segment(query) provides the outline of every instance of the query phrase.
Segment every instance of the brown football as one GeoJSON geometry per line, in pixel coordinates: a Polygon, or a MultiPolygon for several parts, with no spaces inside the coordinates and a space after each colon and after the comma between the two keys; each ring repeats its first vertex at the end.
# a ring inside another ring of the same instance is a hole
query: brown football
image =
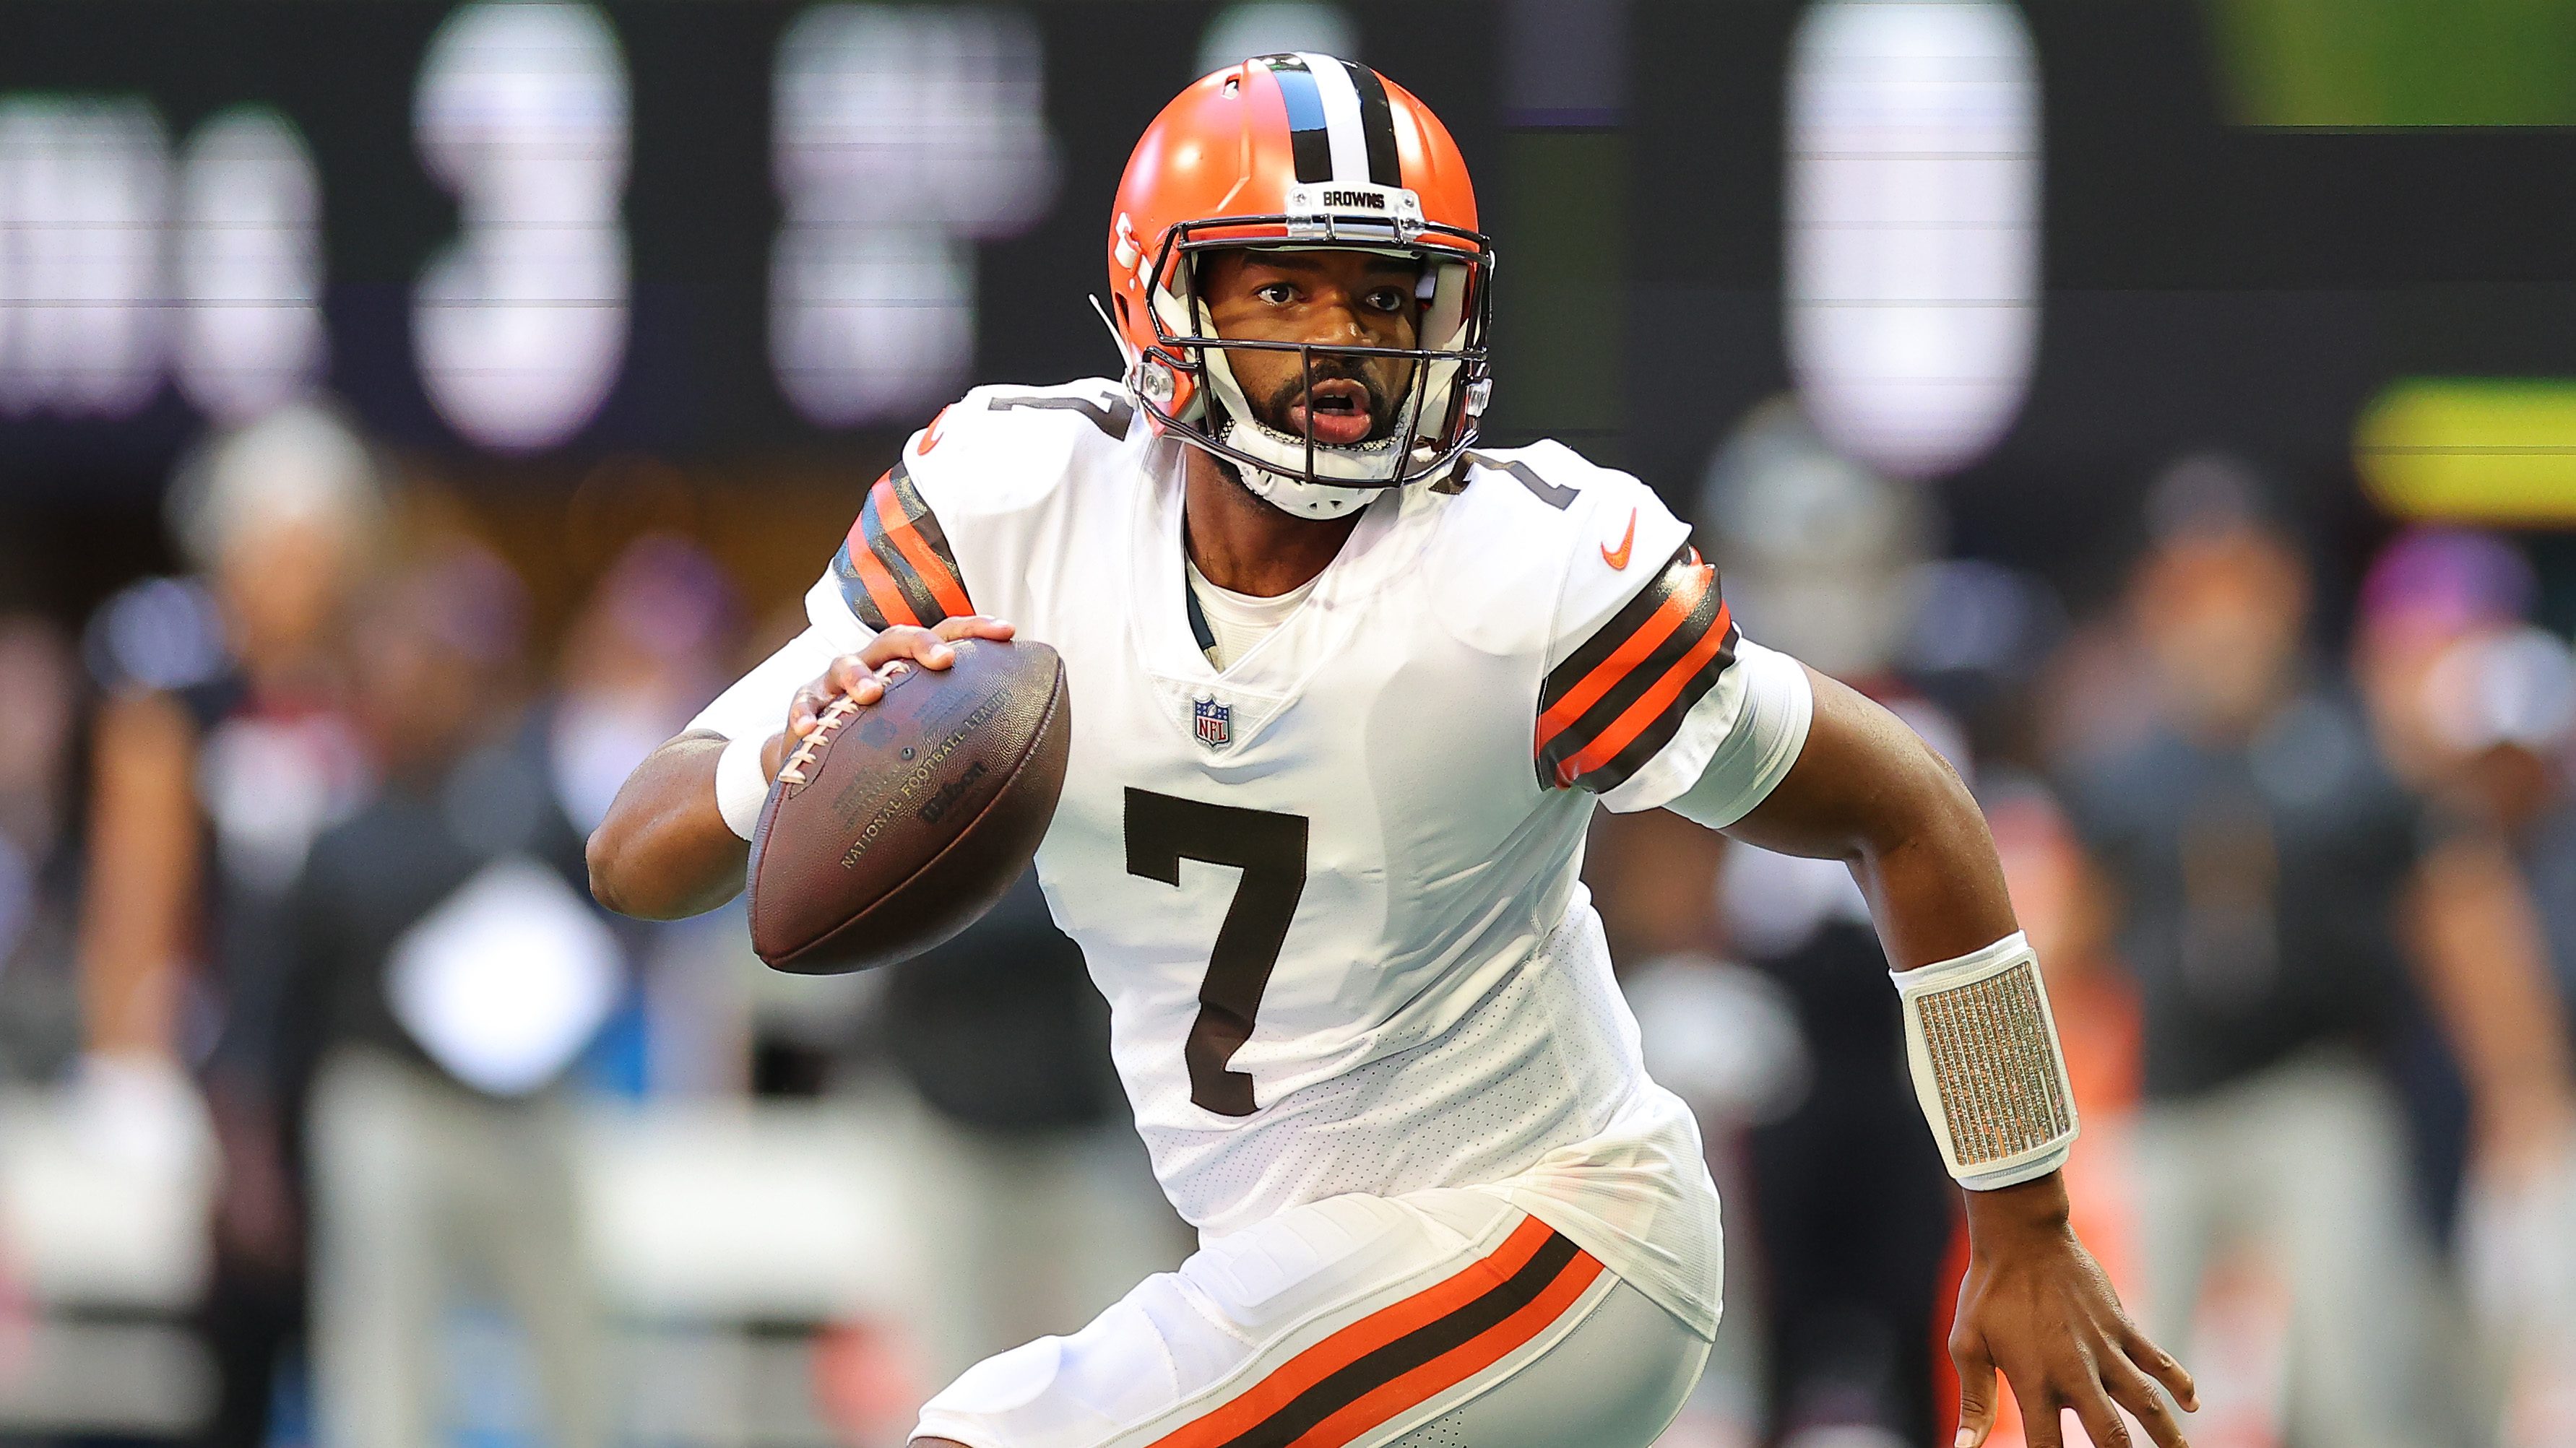
{"type": "Polygon", "coordinates": [[[1026,870],[1050,822],[1065,778],[1071,712],[1060,656],[1042,642],[960,640],[952,667],[938,672],[900,661],[879,671],[887,686],[878,703],[861,708],[842,698],[784,760],[755,828],[748,869],[748,919],[755,952],[774,969],[802,973],[844,973],[900,961],[952,938],[988,910],[1026,870]]]}

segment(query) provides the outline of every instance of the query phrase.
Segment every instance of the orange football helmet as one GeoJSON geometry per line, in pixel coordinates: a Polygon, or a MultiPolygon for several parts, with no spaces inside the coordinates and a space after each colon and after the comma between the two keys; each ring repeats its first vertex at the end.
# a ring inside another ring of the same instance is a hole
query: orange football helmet
{"type": "Polygon", "coordinates": [[[1341,516],[1389,488],[1444,475],[1474,439],[1490,390],[1487,346],[1493,249],[1480,231],[1467,165],[1445,127],[1418,99],[1364,66],[1315,53],[1260,56],[1204,77],[1166,106],[1136,145],[1117,192],[1108,239],[1108,276],[1127,385],[1156,427],[1237,464],[1248,486],[1288,511],[1308,516],[1341,516]],[[1364,250],[1411,257],[1423,267],[1415,348],[1328,346],[1220,338],[1196,290],[1198,259],[1208,251],[1243,247],[1364,250]],[[1255,419],[1226,359],[1232,349],[1296,350],[1311,371],[1315,353],[1403,357],[1414,362],[1409,390],[1389,436],[1338,446],[1272,429],[1255,419]]]}

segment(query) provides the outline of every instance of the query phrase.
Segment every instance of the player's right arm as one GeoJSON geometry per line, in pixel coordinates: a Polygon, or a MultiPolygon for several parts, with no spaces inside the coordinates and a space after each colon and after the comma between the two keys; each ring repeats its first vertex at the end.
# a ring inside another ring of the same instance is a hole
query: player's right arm
{"type": "Polygon", "coordinates": [[[867,705],[881,694],[877,672],[898,660],[940,670],[951,661],[945,641],[966,637],[1008,638],[1009,626],[978,614],[967,594],[966,573],[929,499],[941,495],[941,512],[991,531],[990,513],[1018,492],[1010,483],[1049,469],[1026,433],[1031,418],[1053,421],[1059,434],[1086,426],[1059,410],[1018,411],[979,388],[912,437],[894,466],[868,487],[848,536],[805,601],[811,626],[715,699],[681,734],[658,748],[631,775],[587,845],[593,896],[610,909],[642,918],[675,919],[719,907],[744,888],[749,841],[779,763],[837,694],[867,705]]]}
{"type": "Polygon", "coordinates": [[[878,671],[900,659],[938,670],[950,663],[945,641],[968,637],[1008,639],[1012,627],[978,611],[957,544],[967,540],[975,579],[1003,603],[1054,531],[1048,521],[1065,479],[1126,436],[1134,416],[1114,383],[1092,380],[1049,389],[973,389],[909,441],[893,467],[871,484],[844,543],[806,601],[812,627],[738,682],[633,773],[588,845],[594,895],[609,908],[645,918],[675,918],[715,908],[742,890],[750,836],[780,761],[834,697],[846,693],[864,705],[879,697],[878,671]]]}
{"type": "Polygon", "coordinates": [[[970,614],[942,620],[928,628],[897,624],[877,633],[855,651],[836,654],[816,630],[809,629],[727,691],[688,730],[656,749],[629,777],[586,846],[592,893],[605,907],[644,919],[676,919],[719,907],[743,889],[749,846],[742,801],[747,798],[752,819],[786,752],[810,730],[832,699],[845,695],[863,707],[883,696],[882,670],[899,660],[934,670],[954,663],[949,641],[967,637],[1008,639],[1010,624],[970,614]],[[744,770],[741,782],[724,776],[744,770]]]}

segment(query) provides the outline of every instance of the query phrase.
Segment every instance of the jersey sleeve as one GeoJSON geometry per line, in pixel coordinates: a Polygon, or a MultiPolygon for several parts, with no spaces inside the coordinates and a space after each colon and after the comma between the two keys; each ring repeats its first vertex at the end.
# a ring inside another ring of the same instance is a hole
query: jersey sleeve
{"type": "Polygon", "coordinates": [[[848,649],[890,626],[929,626],[949,617],[1012,609],[1019,580],[1071,475],[1125,438],[1136,414],[1115,382],[1094,378],[1053,388],[974,388],[909,439],[894,465],[868,486],[854,522],[807,602],[815,628],[848,649]]]}
{"type": "Polygon", "coordinates": [[[830,577],[851,617],[872,634],[897,625],[926,627],[944,619],[975,613],[958,560],[942,524],[914,478],[910,457],[901,458],[870,486],[857,517],[830,564],[830,577]]]}
{"type": "Polygon", "coordinates": [[[1584,490],[1589,523],[1559,596],[1534,739],[1535,763],[1542,788],[1587,790],[1623,813],[1676,803],[1701,823],[1728,824],[1758,803],[1794,760],[1811,714],[1804,673],[1792,660],[1744,642],[1715,571],[1690,541],[1687,528],[1641,482],[1606,470],[1595,473],[1584,490]]]}
{"type": "Polygon", "coordinates": [[[1813,714],[1813,692],[1804,668],[1795,658],[1739,638],[1736,664],[1685,721],[1684,733],[1699,732],[1715,741],[1695,781],[1665,804],[1676,813],[1712,829],[1732,825],[1764,800],[1796,761],[1805,744],[1813,714]]]}

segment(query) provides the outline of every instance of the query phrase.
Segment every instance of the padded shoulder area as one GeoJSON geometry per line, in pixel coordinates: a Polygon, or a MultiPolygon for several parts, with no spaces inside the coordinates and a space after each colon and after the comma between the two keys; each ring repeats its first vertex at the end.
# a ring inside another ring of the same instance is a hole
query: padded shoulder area
{"type": "Polygon", "coordinates": [[[1010,513],[1036,506],[1065,486],[1072,477],[1122,449],[1138,422],[1134,404],[1115,380],[1093,378],[1050,387],[990,386],[973,388],[906,441],[902,463],[935,512],[950,520],[1010,513]]]}
{"type": "Polygon", "coordinates": [[[1569,607],[1576,625],[1599,622],[1651,580],[1687,536],[1687,529],[1640,479],[1596,464],[1552,439],[1516,449],[1477,449],[1470,453],[1463,489],[1430,500],[1446,510],[1427,560],[1441,615],[1459,639],[1487,652],[1534,652],[1557,658],[1582,640],[1562,641],[1569,607]]]}

